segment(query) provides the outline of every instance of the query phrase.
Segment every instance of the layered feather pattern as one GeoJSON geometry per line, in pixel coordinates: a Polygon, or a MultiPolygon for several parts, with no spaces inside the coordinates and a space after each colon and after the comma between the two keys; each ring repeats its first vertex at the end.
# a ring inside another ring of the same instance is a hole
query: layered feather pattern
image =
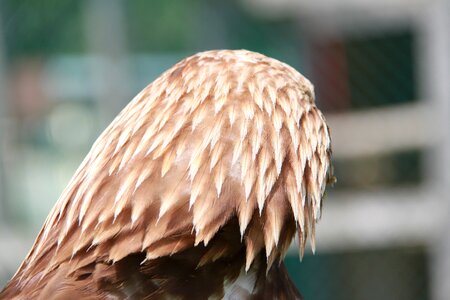
{"type": "MultiPolygon", "coordinates": [[[[140,253],[144,254],[141,264],[176,255],[197,247],[204,249],[196,263],[199,268],[244,250],[244,270],[238,270],[235,279],[250,269],[256,257],[262,254],[265,258],[265,268],[269,271],[274,261],[281,261],[295,235],[299,236],[299,249],[302,254],[308,237],[314,240],[315,224],[320,217],[324,190],[328,179],[331,175],[329,130],[322,114],[315,105],[313,87],[309,81],[290,66],[257,53],[245,51],[222,50],[199,53],[176,64],[138,94],[116,118],[97,140],[49,215],[39,236],[12,283],[21,290],[54,276],[64,265],[67,270],[65,274],[74,274],[93,264],[105,264],[109,266],[140,253]],[[225,243],[219,238],[235,219],[238,237],[236,243],[225,243]]],[[[222,296],[231,292],[223,287],[222,296]]]]}

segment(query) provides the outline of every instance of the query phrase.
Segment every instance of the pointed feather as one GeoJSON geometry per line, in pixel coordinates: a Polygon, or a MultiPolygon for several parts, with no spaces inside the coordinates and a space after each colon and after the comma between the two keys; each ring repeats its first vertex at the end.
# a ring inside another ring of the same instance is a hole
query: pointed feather
{"type": "Polygon", "coordinates": [[[249,270],[251,265],[255,258],[260,252],[262,249],[264,245],[264,240],[261,234],[260,233],[260,227],[257,221],[256,224],[252,224],[250,227],[249,231],[245,238],[246,250],[246,261],[245,270],[247,271],[249,270]]]}

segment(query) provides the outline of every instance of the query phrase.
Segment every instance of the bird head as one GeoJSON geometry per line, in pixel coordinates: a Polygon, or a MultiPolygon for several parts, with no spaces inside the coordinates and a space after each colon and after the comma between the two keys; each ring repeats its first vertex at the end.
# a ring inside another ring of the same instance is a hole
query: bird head
{"type": "Polygon", "coordinates": [[[45,268],[50,270],[65,261],[75,260],[74,269],[101,257],[107,261],[118,261],[131,253],[144,252],[148,260],[177,253],[200,245],[207,246],[230,220],[237,219],[240,239],[245,246],[247,270],[260,252],[265,252],[268,265],[284,256],[293,239],[297,234],[301,256],[309,236],[314,249],[315,224],[321,216],[322,198],[326,185],[331,179],[331,143],[329,130],[324,117],[315,104],[313,85],[303,76],[288,65],[260,54],[242,50],[224,50],[203,52],[184,59],[165,72],[136,96],[101,135],[74,176],[50,214],[42,231],[23,266],[24,270],[45,261],[45,268]],[[43,261],[43,253],[54,251],[51,259],[43,261]]]}

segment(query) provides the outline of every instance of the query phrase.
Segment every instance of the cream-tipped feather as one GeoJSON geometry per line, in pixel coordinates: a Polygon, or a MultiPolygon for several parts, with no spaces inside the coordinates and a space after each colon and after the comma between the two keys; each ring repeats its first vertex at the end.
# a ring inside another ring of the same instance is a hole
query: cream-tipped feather
{"type": "MultiPolygon", "coordinates": [[[[314,242],[314,229],[320,215],[324,187],[330,174],[331,141],[325,119],[315,105],[313,88],[310,82],[290,66],[260,54],[242,50],[224,50],[199,53],[176,64],[138,94],[101,135],[55,206],[32,250],[19,271],[32,277],[41,271],[36,268],[46,255],[54,255],[46,271],[50,271],[79,254],[83,257],[79,262],[87,263],[95,261],[101,250],[104,258],[114,262],[137,250],[145,252],[148,260],[180,252],[203,242],[205,246],[234,216],[238,219],[242,242],[246,248],[246,271],[260,251],[266,254],[269,266],[274,259],[282,259],[294,235],[282,233],[296,231],[300,239],[300,252],[302,256],[308,235],[314,242]],[[86,234],[73,245],[67,244],[71,239],[68,235],[86,234]],[[100,247],[107,243],[114,246],[109,249],[100,247]]],[[[211,259],[217,259],[217,255],[209,253],[200,261],[201,266],[211,259]]]]}

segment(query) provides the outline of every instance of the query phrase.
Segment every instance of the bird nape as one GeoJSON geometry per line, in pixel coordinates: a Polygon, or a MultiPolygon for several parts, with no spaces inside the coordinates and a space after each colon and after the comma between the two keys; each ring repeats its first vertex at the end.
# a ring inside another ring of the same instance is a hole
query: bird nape
{"type": "Polygon", "coordinates": [[[315,224],[320,217],[324,190],[332,175],[330,160],[331,150],[329,130],[322,114],[315,105],[313,87],[309,81],[290,66],[260,54],[243,50],[221,50],[200,53],[182,60],[141,91],[125,108],[99,137],[51,211],[31,250],[15,275],[0,294],[1,299],[264,299],[302,299],[301,295],[289,278],[282,261],[294,237],[298,236],[300,256],[302,256],[308,236],[314,249],[315,224]]]}

